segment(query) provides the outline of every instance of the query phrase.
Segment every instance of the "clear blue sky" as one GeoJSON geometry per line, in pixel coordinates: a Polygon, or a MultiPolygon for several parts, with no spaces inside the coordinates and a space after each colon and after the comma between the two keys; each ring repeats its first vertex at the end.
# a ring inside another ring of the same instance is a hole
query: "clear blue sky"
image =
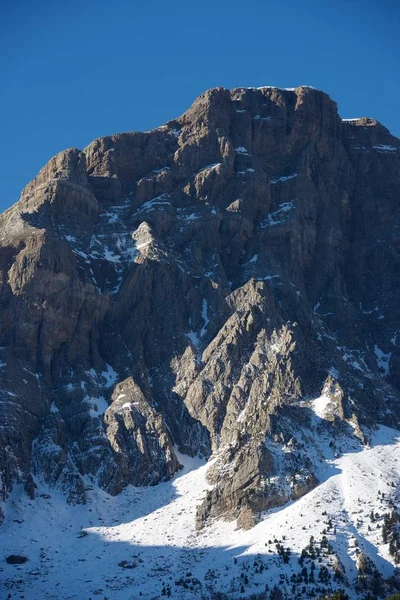
{"type": "Polygon", "coordinates": [[[202,91],[217,85],[228,87],[272,85],[291,87],[303,84],[312,85],[329,93],[338,103],[341,117],[371,116],[378,119],[396,135],[400,137],[400,0],[202,0],[196,1],[78,0],[3,0],[0,10],[0,59],[1,63],[0,124],[1,137],[0,158],[3,170],[0,209],[6,208],[18,199],[21,190],[54,153],[69,147],[82,148],[97,137],[123,131],[150,129],[182,113],[202,91]]]}

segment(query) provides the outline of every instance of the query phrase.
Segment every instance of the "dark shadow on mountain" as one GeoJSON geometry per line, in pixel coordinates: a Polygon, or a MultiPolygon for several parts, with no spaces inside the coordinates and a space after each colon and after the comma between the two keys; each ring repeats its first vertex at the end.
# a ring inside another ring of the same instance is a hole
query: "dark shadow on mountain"
{"type": "MultiPolygon", "coordinates": [[[[96,491],[97,496],[95,500],[90,495],[85,511],[89,521],[82,527],[89,527],[114,526],[128,523],[146,516],[168,505],[180,496],[179,492],[176,487],[176,485],[180,478],[189,472],[194,469],[189,466],[180,471],[170,480],[153,486],[139,487],[129,486],[117,495],[112,496],[101,490],[96,491]]],[[[198,459],[197,468],[207,463],[198,459]]]]}

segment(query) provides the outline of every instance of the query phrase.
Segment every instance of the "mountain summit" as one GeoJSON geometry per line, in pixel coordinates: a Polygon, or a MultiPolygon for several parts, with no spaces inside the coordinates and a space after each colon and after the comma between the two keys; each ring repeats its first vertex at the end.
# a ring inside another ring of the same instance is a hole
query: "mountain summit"
{"type": "Polygon", "coordinates": [[[20,201],[1,215],[0,244],[1,287],[0,336],[0,494],[4,507],[12,488],[21,483],[32,500],[41,484],[62,492],[70,503],[87,503],[94,485],[113,497],[129,486],[146,486],[168,481],[181,470],[181,455],[210,458],[206,490],[193,517],[199,532],[217,517],[236,521],[238,528],[251,529],[267,510],[298,499],[321,484],[320,462],[341,457],[348,444],[367,449],[378,425],[400,428],[399,256],[400,252],[400,141],[373,118],[341,119],[335,103],[324,93],[309,87],[291,89],[263,88],[209,89],[180,117],[152,131],[124,133],[97,139],[82,151],[73,148],[56,155],[23,190],[20,201]]]}

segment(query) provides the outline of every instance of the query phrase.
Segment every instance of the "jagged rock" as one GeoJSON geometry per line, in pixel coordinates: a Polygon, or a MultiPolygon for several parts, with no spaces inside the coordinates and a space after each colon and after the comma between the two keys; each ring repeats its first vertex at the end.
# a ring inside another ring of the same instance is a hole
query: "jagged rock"
{"type": "Polygon", "coordinates": [[[138,384],[131,376],[115,387],[110,408],[105,412],[104,421],[107,437],[111,446],[115,453],[117,466],[112,480],[107,483],[107,489],[112,493],[118,493],[130,481],[137,485],[153,485],[164,479],[169,479],[180,467],[173,449],[173,444],[161,413],[157,412],[146,399],[138,384]]]}
{"type": "Polygon", "coordinates": [[[22,555],[10,555],[6,557],[6,562],[9,564],[15,565],[18,564],[23,564],[29,560],[28,558],[22,555]]]}
{"type": "Polygon", "coordinates": [[[133,561],[124,560],[117,564],[119,566],[125,569],[133,569],[137,567],[137,563],[133,561]]]}
{"type": "Polygon", "coordinates": [[[77,534],[77,538],[84,538],[84,537],[88,536],[88,532],[86,530],[82,530],[77,534]]]}
{"type": "Polygon", "coordinates": [[[306,87],[287,90],[265,88],[211,89],[200,96],[184,115],[152,131],[125,133],[98,139],[83,150],[70,149],[55,156],[23,191],[20,201],[0,216],[0,423],[0,498],[4,501],[15,482],[22,482],[33,499],[36,477],[63,491],[70,502],[85,502],[91,479],[113,495],[128,485],[153,485],[172,476],[181,468],[175,451],[215,458],[208,475],[212,487],[197,512],[198,527],[215,515],[238,519],[239,526],[250,527],[262,511],[304,494],[317,483],[305,433],[311,425],[336,437],[343,431],[367,444],[364,428],[379,423],[399,426],[400,360],[397,319],[399,295],[398,259],[400,248],[398,200],[400,195],[400,142],[374,119],[340,120],[335,103],[325,93],[306,87]]]}

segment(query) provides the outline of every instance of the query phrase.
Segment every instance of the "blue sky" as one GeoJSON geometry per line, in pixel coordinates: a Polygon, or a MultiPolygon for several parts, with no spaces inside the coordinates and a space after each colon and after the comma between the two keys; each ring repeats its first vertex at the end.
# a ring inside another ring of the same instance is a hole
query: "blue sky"
{"type": "Polygon", "coordinates": [[[22,189],[52,155],[68,147],[82,148],[97,137],[123,131],[150,129],[182,113],[202,91],[218,84],[227,87],[272,85],[291,87],[303,84],[312,85],[325,91],[337,102],[342,117],[370,116],[378,119],[396,135],[400,136],[399,98],[400,94],[400,2],[396,0],[298,0],[274,1],[236,0],[168,1],[72,0],[65,2],[42,0],[4,0],[0,13],[0,75],[1,79],[0,112],[0,159],[3,167],[1,211],[17,200],[22,189]]]}

